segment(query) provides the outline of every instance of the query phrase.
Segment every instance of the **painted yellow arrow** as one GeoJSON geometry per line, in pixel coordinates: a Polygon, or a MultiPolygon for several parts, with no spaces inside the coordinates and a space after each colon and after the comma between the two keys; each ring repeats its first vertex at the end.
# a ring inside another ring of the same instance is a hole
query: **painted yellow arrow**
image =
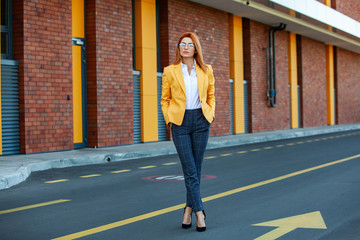
{"type": "Polygon", "coordinates": [[[318,211],[309,213],[280,219],[261,223],[251,225],[254,226],[260,226],[277,227],[277,228],[253,240],[274,240],[298,228],[302,228],[323,229],[327,229],[327,228],[323,219],[320,212],[318,211]]]}

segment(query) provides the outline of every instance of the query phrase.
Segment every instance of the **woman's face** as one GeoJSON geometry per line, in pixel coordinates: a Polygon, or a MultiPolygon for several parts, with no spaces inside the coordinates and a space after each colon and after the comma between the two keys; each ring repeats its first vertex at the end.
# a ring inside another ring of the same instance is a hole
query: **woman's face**
{"type": "Polygon", "coordinates": [[[195,46],[191,38],[190,37],[186,37],[184,38],[183,38],[179,45],[180,53],[180,55],[184,58],[194,57],[195,50],[195,46]]]}

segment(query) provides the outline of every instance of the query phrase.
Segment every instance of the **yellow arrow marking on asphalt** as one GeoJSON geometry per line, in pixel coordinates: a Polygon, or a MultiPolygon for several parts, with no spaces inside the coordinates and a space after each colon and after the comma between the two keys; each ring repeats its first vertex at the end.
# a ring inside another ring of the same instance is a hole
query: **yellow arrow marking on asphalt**
{"type": "Polygon", "coordinates": [[[305,214],[289,217],[271,221],[255,224],[251,226],[260,226],[277,227],[277,228],[253,240],[274,240],[298,228],[324,229],[328,229],[327,228],[323,219],[320,212],[316,211],[317,212],[313,212],[305,214]]]}

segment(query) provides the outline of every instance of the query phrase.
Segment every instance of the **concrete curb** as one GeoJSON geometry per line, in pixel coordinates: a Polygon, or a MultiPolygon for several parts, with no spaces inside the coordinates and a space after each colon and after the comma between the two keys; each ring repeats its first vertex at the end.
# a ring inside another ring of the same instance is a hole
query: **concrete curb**
{"type": "Polygon", "coordinates": [[[228,146],[233,146],[249,144],[262,142],[266,142],[280,140],[290,139],[294,138],[311,136],[339,132],[347,131],[356,130],[360,129],[360,124],[354,124],[350,125],[340,125],[321,127],[314,127],[298,130],[300,129],[294,129],[283,131],[283,130],[268,132],[255,133],[249,134],[235,135],[231,135],[228,139],[220,140],[216,140],[217,136],[210,139],[208,144],[207,149],[211,149],[223,147],[228,146]],[[232,136],[236,136],[235,140],[232,136]]]}
{"type": "Polygon", "coordinates": [[[170,147],[155,148],[148,150],[141,150],[129,152],[109,154],[87,154],[81,157],[73,157],[57,159],[51,159],[44,161],[38,161],[29,163],[29,164],[20,166],[17,170],[2,176],[0,176],[0,190],[9,188],[20,183],[24,181],[29,177],[32,172],[41,171],[56,168],[63,168],[77,166],[96,164],[104,164],[102,163],[121,161],[141,158],[173,154],[177,153],[174,146],[168,146],[170,147]]]}
{"type": "MultiPolygon", "coordinates": [[[[67,151],[56,154],[51,153],[35,154],[28,157],[25,155],[18,155],[10,157],[14,160],[10,160],[6,163],[10,167],[6,170],[0,171],[0,190],[9,188],[24,181],[30,176],[31,172],[40,171],[56,168],[61,168],[85,165],[98,164],[142,158],[175,154],[176,150],[172,142],[168,141],[164,142],[147,143],[136,145],[121,146],[112,148],[90,149],[84,149],[67,151]],[[15,164],[16,159],[23,162],[15,164]],[[11,166],[12,161],[14,161],[14,166],[11,166]],[[25,162],[22,158],[26,158],[25,162]]],[[[210,138],[208,144],[207,149],[212,149],[264,142],[296,138],[338,132],[348,131],[360,129],[360,123],[358,124],[352,124],[329,126],[295,129],[256,133],[215,137],[210,138]]]]}

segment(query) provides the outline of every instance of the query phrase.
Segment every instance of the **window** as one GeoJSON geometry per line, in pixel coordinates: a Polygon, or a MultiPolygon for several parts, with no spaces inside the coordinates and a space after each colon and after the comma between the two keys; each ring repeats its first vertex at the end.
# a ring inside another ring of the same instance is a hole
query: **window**
{"type": "Polygon", "coordinates": [[[12,57],[12,13],[11,15],[12,7],[12,0],[1,0],[1,58],[4,59],[11,59],[12,57]]]}

